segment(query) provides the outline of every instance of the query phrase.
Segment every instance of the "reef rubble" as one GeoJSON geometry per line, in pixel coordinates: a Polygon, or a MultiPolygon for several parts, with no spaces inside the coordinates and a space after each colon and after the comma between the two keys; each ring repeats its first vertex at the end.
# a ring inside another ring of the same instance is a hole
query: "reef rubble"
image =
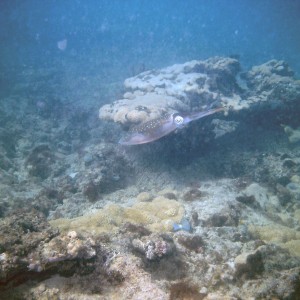
{"type": "MultiPolygon", "coordinates": [[[[181,205],[185,207],[185,214],[192,224],[192,232],[180,231],[174,232],[171,228],[163,232],[156,227],[146,225],[152,220],[141,219],[137,211],[128,219],[126,211],[118,214],[115,210],[103,210],[103,214],[72,219],[66,228],[66,222],[50,221],[51,226],[41,216],[27,215],[16,216],[12,219],[6,218],[2,221],[9,227],[1,226],[1,293],[5,299],[53,297],[90,297],[90,299],[120,299],[118,295],[124,295],[123,299],[172,299],[170,295],[178,294],[177,287],[181,286],[180,299],[184,299],[192,292],[192,297],[210,299],[217,295],[230,299],[245,297],[273,297],[295,299],[300,287],[300,237],[298,229],[300,222],[299,216],[288,213],[278,213],[281,205],[277,195],[255,183],[241,190],[235,181],[227,179],[222,181],[214,181],[201,186],[192,201],[187,201],[186,195],[188,191],[164,190],[158,194],[177,195],[177,200],[163,200],[170,205],[181,205]],[[18,232],[19,225],[27,232],[18,249],[11,246],[17,239],[22,240],[18,235],[9,234],[8,230],[18,232]],[[104,216],[115,226],[114,230],[109,226],[103,227],[101,223],[104,216]],[[20,218],[24,219],[23,223],[12,221],[20,218]],[[15,286],[13,291],[6,286],[15,286]],[[100,226],[101,230],[94,230],[100,226]],[[53,228],[59,228],[60,232],[53,228]]],[[[161,196],[140,203],[141,196],[137,195],[136,200],[137,207],[142,203],[150,208],[153,203],[159,209],[157,201],[161,196]]],[[[168,218],[173,223],[169,207],[166,204],[164,209],[155,213],[168,218]]]]}

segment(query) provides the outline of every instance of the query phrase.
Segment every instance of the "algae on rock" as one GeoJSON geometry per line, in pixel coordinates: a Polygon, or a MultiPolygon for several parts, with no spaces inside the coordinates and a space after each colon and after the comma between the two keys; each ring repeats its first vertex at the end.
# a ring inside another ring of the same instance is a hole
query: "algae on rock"
{"type": "Polygon", "coordinates": [[[139,202],[130,207],[123,207],[119,205],[113,204],[108,205],[91,215],[86,215],[72,219],[65,219],[63,218],[50,221],[51,225],[60,229],[61,231],[66,232],[72,230],[83,233],[86,232],[92,233],[113,232],[118,230],[118,228],[127,222],[143,225],[152,231],[157,232],[162,232],[171,231],[174,222],[180,222],[184,215],[184,209],[182,205],[175,200],[168,199],[162,196],[158,196],[150,202],[139,202]]]}

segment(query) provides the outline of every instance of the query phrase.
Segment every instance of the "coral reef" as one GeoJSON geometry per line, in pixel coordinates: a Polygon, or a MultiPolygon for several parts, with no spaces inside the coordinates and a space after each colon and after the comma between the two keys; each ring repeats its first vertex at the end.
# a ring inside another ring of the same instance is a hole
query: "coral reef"
{"type": "Polygon", "coordinates": [[[195,285],[191,285],[190,283],[182,281],[171,285],[170,288],[170,294],[169,299],[191,299],[200,300],[205,299],[206,294],[206,290],[203,290],[203,289],[199,291],[199,287],[195,285]]]}
{"type": "MultiPolygon", "coordinates": [[[[235,265],[236,277],[238,278],[242,278],[242,276],[246,277],[248,279],[255,278],[255,276],[259,275],[264,271],[263,260],[261,252],[259,248],[256,249],[256,250],[250,253],[245,252],[235,258],[235,265]]],[[[260,246],[263,247],[265,246],[260,246]]]]}
{"type": "Polygon", "coordinates": [[[86,260],[93,258],[96,254],[95,246],[95,242],[91,238],[83,239],[79,237],[75,231],[70,231],[65,235],[59,236],[54,238],[39,249],[38,254],[34,253],[29,256],[29,261],[28,270],[33,271],[40,272],[51,267],[56,263],[65,261],[69,261],[81,259],[86,260]]]}
{"type": "Polygon", "coordinates": [[[14,131],[11,127],[10,129],[0,128],[0,152],[3,157],[10,157],[10,158],[14,156],[16,150],[15,147],[15,142],[18,136],[18,134],[15,129],[14,131]]]}
{"type": "Polygon", "coordinates": [[[267,242],[275,243],[279,245],[283,248],[288,250],[292,255],[300,257],[300,233],[296,230],[283,225],[276,225],[272,224],[274,225],[256,226],[254,225],[249,227],[249,230],[253,236],[261,239],[267,242]]]}
{"type": "Polygon", "coordinates": [[[198,189],[194,188],[192,188],[185,192],[184,196],[183,194],[183,199],[186,201],[193,201],[198,200],[205,196],[205,194],[198,189]]]}
{"type": "Polygon", "coordinates": [[[288,135],[288,140],[289,138],[290,143],[298,143],[300,140],[300,127],[299,127],[295,129],[294,129],[289,126],[285,126],[283,125],[284,130],[287,135],[288,135]]]}
{"type": "Polygon", "coordinates": [[[1,234],[0,245],[0,280],[1,286],[12,281],[18,282],[19,281],[25,280],[21,278],[27,275],[30,279],[30,272],[46,272],[52,269],[62,268],[63,263],[78,260],[87,260],[93,258],[96,254],[95,247],[95,243],[91,238],[81,239],[74,230],[65,235],[58,235],[58,231],[50,227],[46,220],[40,214],[32,213],[20,213],[12,217],[3,219],[0,225],[1,234]],[[58,268],[58,261],[62,263],[58,268]]]}
{"type": "MultiPolygon", "coordinates": [[[[259,66],[255,66],[248,72],[241,73],[238,60],[231,58],[214,57],[203,61],[192,61],[157,70],[146,71],[140,74],[125,80],[124,85],[126,91],[122,99],[106,105],[100,108],[99,115],[101,119],[114,121],[127,126],[148,121],[161,116],[165,113],[171,113],[175,111],[199,111],[216,103],[234,110],[248,109],[253,106],[257,107],[256,103],[267,103],[271,108],[286,104],[286,102],[293,103],[300,98],[300,85],[293,78],[293,73],[285,62],[273,60],[259,66]]],[[[217,135],[221,136],[227,132],[233,132],[239,123],[233,122],[226,124],[215,121],[217,135]]]]}
{"type": "Polygon", "coordinates": [[[41,213],[33,212],[28,213],[24,212],[19,212],[10,217],[2,218],[0,224],[0,251],[1,255],[0,276],[0,281],[2,284],[7,282],[26,270],[29,264],[28,255],[36,250],[42,242],[51,239],[59,233],[51,227],[41,213]]]}
{"type": "MultiPolygon", "coordinates": [[[[27,286],[27,281],[36,279],[43,280],[50,278],[54,274],[61,274],[61,283],[68,277],[74,274],[78,274],[78,276],[87,276],[86,281],[82,281],[82,288],[90,280],[89,276],[97,275],[104,282],[106,286],[112,285],[113,286],[120,284],[123,280],[122,275],[116,270],[109,270],[109,263],[114,257],[114,252],[107,248],[103,247],[104,238],[100,238],[94,239],[90,236],[86,238],[79,235],[75,231],[71,231],[65,234],[59,234],[57,230],[51,228],[44,218],[41,215],[32,213],[23,213],[10,218],[6,218],[1,221],[0,260],[0,293],[1,299],[9,299],[22,298],[41,299],[41,293],[52,294],[52,288],[46,290],[45,284],[43,287],[36,290],[36,296],[29,296],[27,289],[23,290],[23,285],[27,286]],[[9,286],[21,286],[20,290],[14,291],[10,291],[9,286]]],[[[94,291],[99,290],[93,283],[89,287],[93,287],[94,291]]],[[[60,290],[56,288],[54,294],[58,294],[60,290]]],[[[67,285],[72,283],[65,282],[67,285]]]]}
{"type": "MultiPolygon", "coordinates": [[[[160,70],[146,71],[134,77],[125,80],[124,85],[127,91],[124,95],[124,99],[119,100],[110,105],[103,106],[100,110],[99,115],[101,119],[110,120],[126,125],[130,125],[145,122],[161,116],[165,113],[170,113],[176,111],[200,110],[212,104],[220,99],[220,94],[233,96],[233,98],[238,97],[233,95],[238,88],[232,80],[239,70],[239,64],[237,60],[226,58],[214,58],[206,61],[193,61],[168,67],[160,70]]],[[[236,107],[240,105],[237,100],[236,107]]]]}
{"type": "MultiPolygon", "coordinates": [[[[287,226],[281,225],[279,230],[283,230],[280,241],[275,238],[279,236],[278,232],[273,234],[274,239],[263,238],[271,236],[270,231],[263,236],[256,222],[258,214],[265,212],[265,216],[259,220],[264,223],[264,227],[274,228],[274,214],[282,204],[274,200],[267,205],[265,196],[272,197],[271,192],[256,184],[247,186],[230,197],[224,197],[226,187],[232,186],[233,180],[202,185],[201,190],[206,196],[200,201],[190,201],[186,207],[186,214],[191,216],[196,213],[199,224],[195,223],[193,234],[184,231],[161,233],[169,228],[163,227],[167,220],[180,222],[184,211],[181,203],[187,203],[184,199],[186,190],[179,191],[173,190],[178,200],[168,199],[162,196],[157,196],[152,200],[147,200],[150,194],[143,194],[147,199],[146,203],[138,200],[130,207],[123,207],[119,205],[109,205],[93,215],[67,220],[60,219],[51,221],[51,225],[58,225],[62,233],[54,232],[52,236],[47,237],[32,248],[22,250],[23,272],[30,274],[40,274],[48,278],[41,283],[25,282],[14,291],[22,296],[37,299],[46,294],[61,297],[81,297],[87,293],[93,297],[104,296],[112,299],[121,293],[125,299],[150,299],[154,297],[161,299],[172,299],[172,297],[194,297],[201,299],[217,297],[223,298],[251,296],[262,297],[269,295],[276,297],[291,296],[296,293],[300,286],[299,275],[300,259],[289,254],[300,255],[290,250],[299,247],[292,241],[297,241],[297,231],[291,228],[287,231],[287,226]],[[253,198],[260,204],[259,208],[236,200],[238,194],[253,198]],[[291,243],[289,251],[283,249],[287,243],[291,243]],[[54,273],[60,274],[59,279],[49,275],[54,273]],[[70,289],[66,286],[77,286],[70,289]],[[242,211],[240,205],[245,205],[242,211]],[[161,284],[167,280],[168,284],[161,284]]],[[[2,267],[8,263],[9,252],[6,247],[0,256],[2,267]]],[[[171,191],[166,189],[155,194],[167,195],[171,191]]],[[[3,295],[10,295],[9,291],[3,291],[3,295]]],[[[16,275],[20,270],[15,265],[16,275]]],[[[38,224],[44,224],[38,219],[38,224]]]]}
{"type": "Polygon", "coordinates": [[[82,173],[78,174],[75,179],[75,187],[76,185],[80,191],[81,189],[90,201],[95,201],[102,195],[124,187],[134,178],[134,171],[128,162],[121,153],[120,153],[111,145],[104,145],[102,144],[86,149],[87,154],[84,157],[84,166],[82,166],[82,173]]]}
{"type": "Polygon", "coordinates": [[[54,162],[55,159],[53,154],[50,149],[49,146],[44,144],[45,145],[40,145],[35,147],[31,152],[28,157],[25,163],[27,169],[29,174],[33,176],[39,177],[43,179],[47,178],[50,175],[51,171],[51,166],[54,162]]]}
{"type": "Polygon", "coordinates": [[[137,201],[146,202],[152,200],[152,199],[151,195],[147,192],[143,192],[137,195],[137,201]]]}
{"type": "Polygon", "coordinates": [[[293,80],[293,73],[283,61],[272,61],[242,72],[238,60],[231,58],[212,58],[205,61],[194,61],[158,70],[147,71],[126,80],[123,96],[117,84],[110,84],[98,91],[100,77],[79,78],[71,83],[72,91],[58,90],[47,69],[25,74],[30,82],[19,83],[14,93],[1,104],[0,115],[0,299],[120,299],[120,295],[125,299],[172,299],[176,298],[201,299],[297,299],[300,289],[299,269],[300,263],[300,181],[299,177],[300,153],[296,143],[299,124],[299,81],[293,80]],[[122,100],[102,106],[100,117],[122,124],[124,128],[156,117],[166,112],[203,110],[212,105],[233,106],[228,115],[193,123],[161,142],[143,147],[126,149],[115,144],[120,134],[118,125],[108,122],[101,122],[94,113],[94,107],[98,105],[101,96],[102,105],[112,99],[122,100]],[[73,100],[80,98],[86,99],[80,108],[73,100]],[[80,80],[85,83],[73,89],[80,80]],[[93,109],[85,109],[88,101],[93,109]],[[107,98],[101,95],[106,88],[107,98]]]}
{"type": "Polygon", "coordinates": [[[116,231],[121,226],[128,222],[139,225],[143,225],[152,231],[159,232],[172,231],[172,226],[174,222],[179,222],[182,218],[184,214],[184,208],[179,202],[165,198],[162,196],[158,196],[150,202],[138,202],[131,207],[123,207],[119,205],[113,204],[105,206],[104,208],[93,214],[71,219],[57,219],[49,222],[53,225],[52,226],[57,227],[64,232],[74,230],[84,233],[85,232],[95,232],[95,233],[116,231]]]}
{"type": "Polygon", "coordinates": [[[166,237],[154,235],[150,235],[150,236],[143,237],[139,239],[134,239],[132,242],[132,247],[136,250],[144,255],[146,259],[151,261],[154,260],[160,259],[166,256],[170,255],[175,251],[175,247],[173,242],[171,238],[170,237],[166,237]]]}
{"type": "Polygon", "coordinates": [[[122,283],[122,285],[119,289],[112,292],[110,297],[113,299],[118,299],[121,293],[125,299],[135,299],[133,300],[144,299],[149,300],[153,299],[157,299],[168,300],[168,294],[160,284],[156,280],[151,280],[151,276],[148,272],[144,271],[141,267],[141,262],[138,258],[131,255],[121,255],[115,259],[110,266],[110,270],[115,270],[121,273],[126,280],[122,283]]]}
{"type": "Polygon", "coordinates": [[[203,253],[205,247],[205,243],[202,237],[198,235],[194,235],[192,236],[185,234],[180,234],[182,235],[177,235],[176,238],[179,244],[183,245],[186,248],[190,251],[193,251],[197,253],[203,253]]]}

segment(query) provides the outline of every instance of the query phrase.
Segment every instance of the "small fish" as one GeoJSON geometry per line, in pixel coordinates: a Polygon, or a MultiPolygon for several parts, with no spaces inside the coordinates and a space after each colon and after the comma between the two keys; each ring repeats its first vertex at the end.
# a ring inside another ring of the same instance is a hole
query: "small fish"
{"type": "Polygon", "coordinates": [[[159,139],[164,136],[165,136],[174,131],[178,128],[181,128],[185,125],[194,120],[196,120],[215,113],[224,110],[222,106],[221,108],[212,109],[204,111],[183,115],[176,113],[170,114],[166,114],[159,118],[151,120],[142,124],[132,127],[127,134],[120,139],[119,143],[123,145],[134,145],[148,143],[159,139]]]}
{"type": "Polygon", "coordinates": [[[176,223],[173,224],[173,230],[176,231],[183,230],[189,232],[191,232],[192,229],[190,224],[188,220],[184,218],[184,220],[183,218],[180,224],[176,223]]]}

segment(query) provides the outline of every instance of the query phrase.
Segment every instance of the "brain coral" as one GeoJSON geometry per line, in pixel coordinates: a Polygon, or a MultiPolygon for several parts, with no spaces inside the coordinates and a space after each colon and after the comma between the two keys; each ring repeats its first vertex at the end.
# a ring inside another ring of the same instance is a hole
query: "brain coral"
{"type": "Polygon", "coordinates": [[[66,232],[72,230],[83,233],[86,232],[93,233],[110,232],[114,231],[127,222],[143,225],[152,231],[157,232],[162,232],[171,231],[174,222],[180,222],[184,215],[184,209],[182,205],[175,200],[168,199],[162,196],[158,196],[150,202],[139,202],[130,207],[124,207],[115,204],[107,205],[102,209],[93,214],[79,217],[72,219],[58,219],[50,221],[51,225],[59,228],[62,232],[66,232]]]}

